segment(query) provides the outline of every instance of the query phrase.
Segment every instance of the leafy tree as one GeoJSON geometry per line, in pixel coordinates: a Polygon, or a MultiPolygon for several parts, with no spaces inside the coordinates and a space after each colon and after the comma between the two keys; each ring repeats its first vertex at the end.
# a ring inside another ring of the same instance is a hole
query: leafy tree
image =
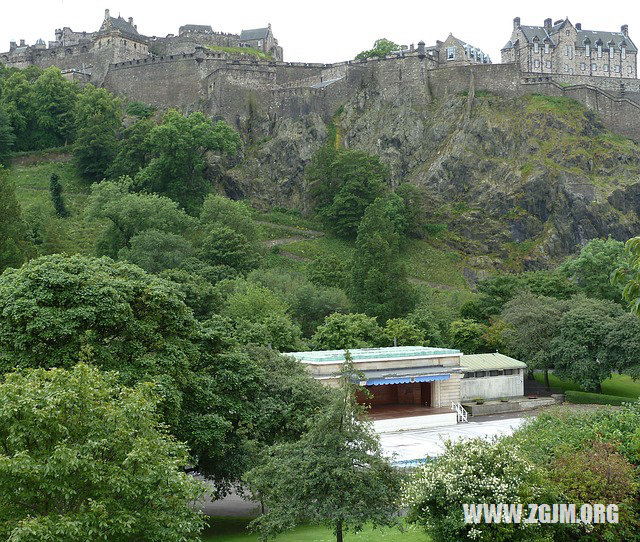
{"type": "Polygon", "coordinates": [[[378,156],[368,154],[362,151],[348,150],[335,151],[323,149],[312,163],[307,173],[316,210],[328,229],[339,236],[347,239],[356,237],[359,224],[367,207],[377,198],[383,195],[386,189],[385,181],[389,175],[389,168],[379,160],[378,156]]]}
{"type": "Polygon", "coordinates": [[[9,116],[6,111],[0,100],[0,167],[8,167],[11,162],[12,153],[15,142],[15,135],[14,135],[9,116]]]}
{"type": "Polygon", "coordinates": [[[127,115],[139,118],[140,119],[146,119],[152,116],[157,109],[155,106],[149,105],[142,102],[136,101],[132,101],[127,104],[126,111],[127,115]]]}
{"type": "Polygon", "coordinates": [[[502,338],[510,354],[526,363],[531,369],[544,369],[545,385],[550,388],[548,372],[553,366],[553,357],[551,349],[551,343],[559,331],[558,323],[567,307],[565,303],[553,298],[538,296],[525,292],[515,297],[505,305],[501,317],[507,325],[502,333],[502,338]]]}
{"type": "Polygon", "coordinates": [[[37,130],[34,106],[33,89],[25,74],[24,70],[16,70],[4,82],[3,87],[1,103],[8,117],[15,136],[15,149],[19,151],[32,150],[38,148],[37,141],[37,135],[33,137],[37,130]]]}
{"type": "Polygon", "coordinates": [[[163,194],[190,208],[200,204],[210,187],[204,176],[205,164],[205,155],[209,152],[216,152],[231,157],[240,149],[242,142],[239,134],[223,121],[213,122],[198,111],[186,117],[173,109],[165,115],[162,124],[153,127],[147,139],[152,159],[136,176],[136,184],[141,189],[163,194]]]}
{"type": "Polygon", "coordinates": [[[364,407],[356,401],[356,391],[360,388],[353,383],[355,372],[349,355],[347,354],[339,390],[331,404],[313,418],[308,431],[296,442],[280,444],[270,449],[264,463],[251,470],[246,477],[252,488],[266,505],[268,511],[251,524],[268,536],[303,523],[326,524],[334,528],[337,542],[343,542],[343,531],[360,531],[367,522],[379,527],[396,523],[400,483],[399,475],[383,455],[378,438],[369,422],[363,418],[364,407]]]}
{"type": "Polygon", "coordinates": [[[63,189],[59,175],[53,173],[50,178],[50,182],[49,187],[51,199],[57,216],[64,218],[69,216],[69,212],[66,207],[62,193],[63,189]]]}
{"type": "Polygon", "coordinates": [[[383,344],[385,337],[375,318],[362,314],[344,314],[336,313],[326,317],[324,323],[318,327],[312,338],[313,349],[322,350],[348,349],[374,347],[383,344]]]}
{"type": "Polygon", "coordinates": [[[27,243],[32,246],[36,255],[45,255],[64,252],[67,248],[65,231],[57,217],[50,207],[43,202],[29,206],[24,213],[24,222],[26,227],[27,243]]]}
{"type": "Polygon", "coordinates": [[[193,257],[185,259],[180,265],[179,268],[193,274],[199,275],[205,279],[211,284],[214,285],[220,282],[237,278],[238,274],[236,270],[226,265],[222,265],[212,266],[199,260],[198,258],[193,257]]]}
{"type": "Polygon", "coordinates": [[[563,315],[558,324],[559,331],[551,343],[555,372],[559,376],[572,380],[588,391],[601,392],[601,383],[612,375],[613,370],[624,370],[630,361],[635,364],[635,359],[612,359],[607,338],[622,322],[621,318],[625,314],[620,306],[610,301],[576,297],[572,300],[570,308],[563,315]]]}
{"type": "Polygon", "coordinates": [[[46,146],[57,146],[72,141],[74,136],[74,110],[79,88],[73,83],[65,79],[59,69],[55,67],[49,67],[43,71],[33,85],[33,92],[34,106],[38,127],[47,140],[46,146]]]}
{"type": "Polygon", "coordinates": [[[299,326],[294,324],[289,313],[289,307],[269,289],[256,284],[244,281],[239,281],[234,286],[234,290],[228,297],[222,314],[227,317],[233,322],[238,340],[243,344],[250,343],[265,346],[269,345],[280,351],[293,351],[299,348],[301,344],[301,331],[299,326]]]}
{"type": "Polygon", "coordinates": [[[138,233],[152,229],[175,234],[181,234],[195,226],[196,221],[179,208],[177,203],[168,198],[152,194],[131,193],[131,179],[122,179],[118,182],[104,181],[92,187],[85,213],[89,219],[109,219],[110,225],[99,240],[97,250],[99,254],[103,254],[115,258],[122,247],[131,248],[131,240],[138,233]]]}
{"type": "Polygon", "coordinates": [[[416,325],[408,321],[408,319],[397,318],[395,319],[390,319],[385,323],[384,333],[388,341],[388,346],[419,346],[424,344],[424,332],[416,325]]]}
{"type": "Polygon", "coordinates": [[[26,239],[26,229],[22,219],[20,206],[15,195],[15,189],[3,167],[0,165],[0,272],[9,267],[19,266],[24,260],[27,252],[26,239]]]}
{"type": "Polygon", "coordinates": [[[399,236],[403,237],[407,236],[410,229],[408,212],[404,200],[397,194],[392,192],[384,195],[384,210],[387,217],[393,225],[395,231],[399,236]]]}
{"type": "Polygon", "coordinates": [[[244,203],[235,201],[219,195],[209,194],[204,201],[200,213],[200,220],[203,226],[226,226],[242,236],[248,241],[253,241],[259,239],[259,231],[251,215],[251,211],[244,203]]]}
{"type": "Polygon", "coordinates": [[[590,297],[615,301],[620,301],[622,297],[622,288],[617,284],[612,284],[611,279],[615,271],[626,263],[624,243],[610,239],[594,239],[582,248],[579,255],[575,258],[567,260],[560,268],[575,284],[579,291],[590,297]]]}
{"type": "Polygon", "coordinates": [[[148,274],[138,267],[123,262],[78,256],[53,255],[32,260],[19,269],[6,271],[0,278],[0,373],[23,367],[71,367],[82,361],[89,361],[101,370],[117,370],[121,382],[126,385],[154,381],[161,400],[158,406],[162,419],[178,439],[186,442],[191,450],[193,465],[202,473],[212,477],[221,493],[238,480],[248,463],[242,428],[250,425],[255,406],[245,398],[256,395],[260,382],[255,361],[231,346],[222,353],[216,347],[229,344],[229,338],[218,339],[195,319],[176,284],[148,274]]]}
{"type": "Polygon", "coordinates": [[[202,241],[197,253],[199,258],[206,263],[213,266],[223,265],[235,269],[238,273],[245,274],[259,266],[261,258],[254,243],[249,242],[244,236],[225,226],[218,226],[210,229],[202,241]]]}
{"type": "Polygon", "coordinates": [[[450,342],[451,346],[461,351],[466,354],[474,354],[487,351],[486,338],[487,326],[474,320],[468,319],[462,319],[451,322],[449,330],[450,342]]]}
{"type": "Polygon", "coordinates": [[[499,315],[507,302],[515,296],[518,291],[523,287],[518,276],[513,274],[503,274],[488,278],[480,282],[477,287],[478,295],[477,299],[464,304],[461,309],[461,317],[468,319],[472,319],[484,322],[488,322],[492,316],[499,315]]]}
{"type": "Polygon", "coordinates": [[[393,42],[385,38],[381,38],[376,40],[371,50],[366,50],[359,53],[355,58],[357,60],[363,60],[369,58],[382,58],[400,49],[400,46],[393,42]]]}
{"type": "Polygon", "coordinates": [[[121,101],[104,89],[87,85],[79,96],[75,111],[75,119],[77,130],[77,136],[74,148],[74,155],[78,169],[83,178],[89,181],[98,181],[104,178],[109,166],[116,155],[117,149],[117,133],[121,126],[121,101]]]}
{"type": "Polygon", "coordinates": [[[84,364],[79,364],[72,369],[32,370],[7,374],[0,382],[0,439],[4,443],[0,453],[0,536],[6,540],[54,540],[71,542],[77,540],[129,541],[133,539],[182,542],[188,540],[197,541],[204,523],[201,515],[192,509],[191,502],[205,494],[204,485],[182,471],[189,460],[186,448],[167,435],[160,425],[151,385],[142,385],[133,389],[121,387],[115,374],[104,374],[84,364]]]}
{"type": "Polygon", "coordinates": [[[126,260],[141,267],[149,273],[158,273],[167,269],[177,268],[184,260],[193,255],[195,249],[185,238],[179,235],[154,229],[149,229],[138,233],[132,237],[128,247],[121,248],[118,253],[118,260],[126,260]]]}
{"type": "Polygon", "coordinates": [[[116,179],[125,176],[133,177],[148,164],[151,159],[149,139],[149,135],[156,123],[148,119],[141,119],[124,129],[122,137],[117,143],[117,151],[113,160],[108,167],[106,171],[106,177],[110,179],[116,179]]]}
{"type": "Polygon", "coordinates": [[[402,199],[404,206],[404,221],[406,224],[406,229],[405,234],[410,237],[421,238],[425,237],[425,229],[427,216],[433,213],[434,208],[436,208],[431,196],[424,187],[419,186],[406,182],[401,184],[396,188],[394,193],[402,199]]]}
{"type": "Polygon", "coordinates": [[[346,288],[348,281],[348,272],[344,261],[333,254],[327,252],[320,255],[307,265],[306,272],[311,282],[319,286],[331,287],[346,288]]]}
{"type": "Polygon", "coordinates": [[[281,297],[289,305],[291,317],[301,326],[304,337],[310,337],[327,316],[336,312],[348,312],[350,304],[344,292],[336,288],[325,288],[316,286],[299,273],[272,269],[259,269],[254,271],[248,276],[248,280],[255,282],[267,287],[281,297]]]}
{"type": "Polygon", "coordinates": [[[182,292],[185,304],[192,310],[195,317],[199,320],[205,320],[221,310],[222,300],[220,293],[207,279],[197,274],[191,273],[183,269],[168,269],[158,274],[162,278],[168,280],[176,284],[178,290],[182,292]]]}
{"type": "Polygon", "coordinates": [[[622,288],[622,298],[628,302],[631,310],[635,314],[640,316],[640,237],[635,237],[628,240],[625,245],[625,262],[617,268],[611,277],[611,280],[614,285],[622,288]]]}
{"type": "Polygon", "coordinates": [[[381,323],[388,319],[403,316],[412,309],[415,303],[415,296],[407,278],[405,269],[400,260],[399,237],[385,213],[383,200],[379,200],[367,208],[358,230],[356,249],[351,267],[351,283],[348,291],[356,310],[378,318],[381,323]]]}
{"type": "Polygon", "coordinates": [[[443,344],[442,332],[434,314],[428,307],[422,306],[418,306],[415,310],[408,314],[405,320],[410,324],[414,325],[421,331],[423,338],[423,345],[428,346],[436,347],[443,344]]]}

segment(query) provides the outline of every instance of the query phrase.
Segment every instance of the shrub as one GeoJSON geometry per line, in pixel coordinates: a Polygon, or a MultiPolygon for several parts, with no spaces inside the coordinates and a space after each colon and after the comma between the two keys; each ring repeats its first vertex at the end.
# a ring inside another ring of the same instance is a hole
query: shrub
{"type": "Polygon", "coordinates": [[[568,402],[576,404],[595,404],[619,406],[633,401],[629,397],[625,397],[601,394],[578,391],[568,390],[564,393],[568,402]]]}

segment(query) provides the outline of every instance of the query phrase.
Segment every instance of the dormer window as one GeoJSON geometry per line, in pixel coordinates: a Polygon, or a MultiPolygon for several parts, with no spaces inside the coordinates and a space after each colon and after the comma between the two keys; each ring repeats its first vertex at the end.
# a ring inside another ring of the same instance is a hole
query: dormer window
{"type": "Polygon", "coordinates": [[[545,54],[549,54],[550,50],[550,47],[548,42],[547,41],[544,45],[544,52],[545,54]]]}
{"type": "Polygon", "coordinates": [[[608,45],[609,45],[609,58],[612,59],[614,58],[614,47],[613,43],[610,42],[608,45]]]}
{"type": "Polygon", "coordinates": [[[534,54],[538,54],[539,52],[539,42],[537,37],[536,37],[533,42],[534,54]]]}
{"type": "Polygon", "coordinates": [[[598,58],[602,58],[602,55],[603,49],[601,44],[598,44],[597,48],[598,54],[598,58]]]}
{"type": "Polygon", "coordinates": [[[626,59],[626,48],[623,44],[621,47],[621,57],[623,60],[626,59]]]}
{"type": "Polygon", "coordinates": [[[456,58],[456,47],[447,47],[446,50],[446,57],[448,61],[457,59],[456,58]]]}
{"type": "Polygon", "coordinates": [[[591,55],[591,47],[589,42],[588,42],[586,43],[585,44],[585,57],[590,57],[591,55]]]}

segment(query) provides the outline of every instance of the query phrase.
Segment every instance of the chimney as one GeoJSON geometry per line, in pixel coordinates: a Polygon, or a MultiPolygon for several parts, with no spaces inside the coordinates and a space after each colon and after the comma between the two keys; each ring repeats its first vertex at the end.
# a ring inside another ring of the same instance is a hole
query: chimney
{"type": "Polygon", "coordinates": [[[521,25],[521,21],[520,17],[517,17],[513,19],[513,29],[515,30],[519,29],[521,25]]]}
{"type": "Polygon", "coordinates": [[[110,17],[110,13],[109,9],[105,9],[105,20],[108,20],[110,17]]]}
{"type": "Polygon", "coordinates": [[[629,38],[629,28],[627,24],[621,26],[621,31],[625,37],[629,38]]]}
{"type": "Polygon", "coordinates": [[[552,26],[552,19],[550,18],[548,18],[544,20],[544,28],[548,31],[550,31],[552,26]]]}
{"type": "Polygon", "coordinates": [[[582,30],[582,26],[581,23],[576,23],[575,26],[576,30],[580,31],[582,30]]]}
{"type": "Polygon", "coordinates": [[[425,46],[425,42],[421,40],[418,44],[417,50],[420,58],[424,58],[426,55],[425,46]]]}
{"type": "Polygon", "coordinates": [[[133,26],[134,22],[133,24],[133,17],[129,17],[128,20],[129,24],[133,26]]]}
{"type": "Polygon", "coordinates": [[[17,47],[17,43],[14,41],[10,41],[10,51],[14,51],[17,47]]]}
{"type": "Polygon", "coordinates": [[[20,39],[20,46],[22,47],[26,46],[25,39],[20,39]]]}

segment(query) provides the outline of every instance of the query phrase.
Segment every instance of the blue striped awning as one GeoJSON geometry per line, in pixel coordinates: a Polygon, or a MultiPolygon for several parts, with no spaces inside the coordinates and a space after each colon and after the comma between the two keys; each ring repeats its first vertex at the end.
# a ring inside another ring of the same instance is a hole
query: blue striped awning
{"type": "Polygon", "coordinates": [[[411,376],[395,378],[374,378],[366,381],[367,386],[375,385],[404,384],[420,382],[428,382],[446,380],[450,379],[450,374],[439,374],[437,375],[432,375],[409,377],[411,376]]]}

